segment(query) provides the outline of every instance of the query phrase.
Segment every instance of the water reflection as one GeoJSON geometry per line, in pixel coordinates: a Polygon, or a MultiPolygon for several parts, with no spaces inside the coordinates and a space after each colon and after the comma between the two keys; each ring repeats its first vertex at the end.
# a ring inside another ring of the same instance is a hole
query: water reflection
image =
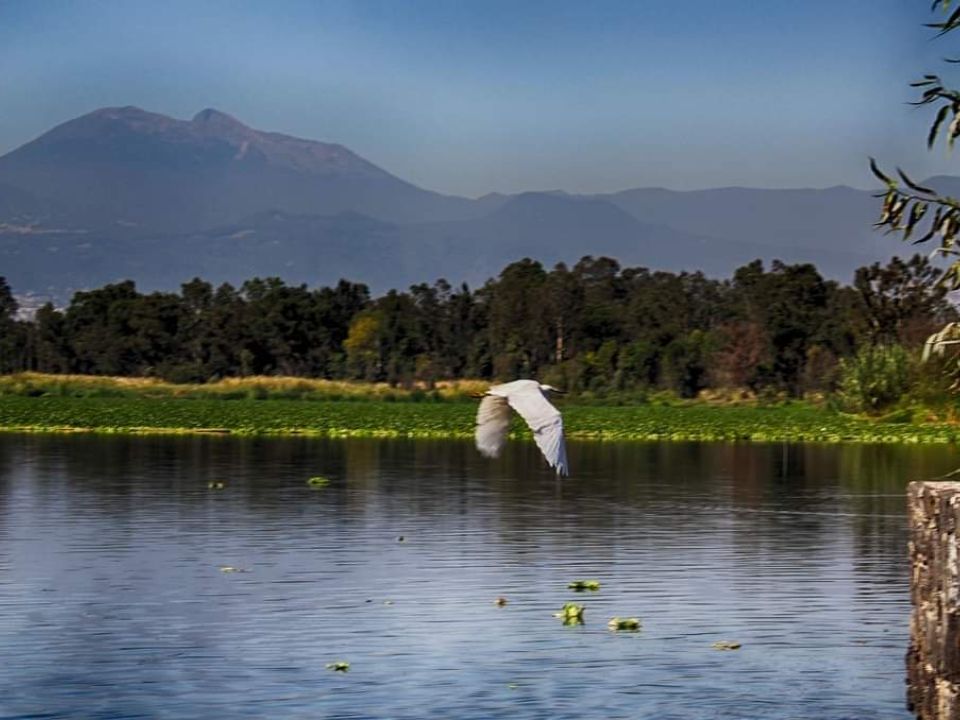
{"type": "Polygon", "coordinates": [[[902,663],[908,608],[903,495],[907,480],[941,475],[957,465],[949,447],[685,444],[571,444],[573,479],[557,482],[545,468],[534,446],[517,442],[495,463],[480,458],[468,443],[359,440],[1,436],[0,452],[0,717],[581,718],[772,718],[907,717],[902,703],[902,663]],[[550,614],[573,597],[565,585],[577,576],[601,579],[602,591],[578,598],[588,606],[586,626],[564,629],[550,614]],[[611,615],[640,615],[644,632],[618,636],[605,629],[611,615]],[[723,638],[744,643],[736,653],[717,653],[709,645],[723,638]],[[343,657],[353,664],[348,674],[329,673],[324,664],[343,657]],[[329,488],[309,489],[305,479],[318,473],[332,479],[329,488]],[[491,603],[500,594],[510,599],[503,609],[491,603]],[[221,573],[222,564],[250,571],[221,573]]]}

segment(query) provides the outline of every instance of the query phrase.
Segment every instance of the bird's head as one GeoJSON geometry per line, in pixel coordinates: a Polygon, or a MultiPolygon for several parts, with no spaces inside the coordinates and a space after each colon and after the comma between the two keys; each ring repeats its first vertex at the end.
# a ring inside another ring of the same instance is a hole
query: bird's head
{"type": "Polygon", "coordinates": [[[566,394],[566,391],[564,391],[547,384],[539,384],[541,391],[546,392],[561,394],[566,394]]]}

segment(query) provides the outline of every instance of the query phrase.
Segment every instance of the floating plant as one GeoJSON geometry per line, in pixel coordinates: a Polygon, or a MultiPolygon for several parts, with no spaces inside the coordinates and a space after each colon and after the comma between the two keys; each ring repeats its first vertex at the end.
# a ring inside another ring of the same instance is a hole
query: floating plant
{"type": "Polygon", "coordinates": [[[717,641],[712,644],[712,648],[718,650],[725,651],[736,650],[741,648],[741,643],[733,641],[717,641]]]}
{"type": "Polygon", "coordinates": [[[598,591],[600,588],[600,582],[596,580],[576,580],[569,583],[567,587],[577,592],[590,591],[598,591]]]}
{"type": "Polygon", "coordinates": [[[640,630],[641,623],[638,618],[628,617],[630,618],[613,617],[608,623],[608,628],[615,631],[636,631],[640,630]]]}
{"type": "Polygon", "coordinates": [[[554,617],[560,618],[564,625],[578,625],[583,624],[584,606],[576,603],[565,603],[559,612],[554,614],[554,617]]]}

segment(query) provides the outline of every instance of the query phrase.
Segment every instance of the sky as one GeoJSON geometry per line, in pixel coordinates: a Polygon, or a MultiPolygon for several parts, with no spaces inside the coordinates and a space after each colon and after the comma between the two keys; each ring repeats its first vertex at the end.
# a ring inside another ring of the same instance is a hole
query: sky
{"type": "Polygon", "coordinates": [[[950,73],[940,58],[960,53],[956,35],[934,41],[928,0],[460,0],[274,0],[270,1],[0,0],[0,155],[60,123],[100,107],[130,105],[184,119],[213,106],[256,128],[343,144],[388,171],[428,189],[462,195],[556,189],[587,193],[656,186],[683,190],[723,186],[784,187],[873,186],[866,162],[871,154],[887,166],[901,165],[919,178],[941,173],[960,174],[960,157],[923,145],[931,113],[906,104],[915,95],[906,84],[928,71],[950,73]]]}

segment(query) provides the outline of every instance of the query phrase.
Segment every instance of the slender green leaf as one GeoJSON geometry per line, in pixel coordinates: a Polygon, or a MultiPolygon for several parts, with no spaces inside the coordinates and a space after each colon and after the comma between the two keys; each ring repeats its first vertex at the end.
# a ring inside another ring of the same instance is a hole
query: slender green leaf
{"type": "Polygon", "coordinates": [[[928,148],[932,148],[935,143],[941,125],[947,116],[950,108],[950,105],[945,105],[940,108],[930,129],[927,139],[927,144],[928,148]]]}
{"type": "Polygon", "coordinates": [[[948,18],[947,20],[941,23],[929,23],[925,26],[940,30],[937,36],[941,36],[955,29],[960,26],[960,8],[957,8],[948,18]]]}
{"type": "Polygon", "coordinates": [[[911,208],[906,226],[904,230],[904,241],[909,240],[911,234],[918,223],[922,218],[926,212],[927,208],[927,203],[922,201],[916,201],[911,208]]]}
{"type": "Polygon", "coordinates": [[[955,115],[948,128],[948,147],[952,149],[956,138],[960,133],[960,114],[954,108],[955,115]]]}
{"type": "Polygon", "coordinates": [[[942,209],[938,208],[936,212],[933,220],[927,233],[923,236],[912,243],[915,245],[925,243],[934,237],[940,224],[942,209]]]}
{"type": "Polygon", "coordinates": [[[936,194],[934,190],[920,185],[912,181],[905,173],[902,169],[898,168],[897,171],[899,175],[906,185],[912,189],[923,194],[934,195],[936,194]]]}
{"type": "Polygon", "coordinates": [[[896,183],[881,171],[876,163],[875,159],[871,157],[869,161],[871,172],[880,180],[885,183],[889,188],[896,188],[896,183]]]}

